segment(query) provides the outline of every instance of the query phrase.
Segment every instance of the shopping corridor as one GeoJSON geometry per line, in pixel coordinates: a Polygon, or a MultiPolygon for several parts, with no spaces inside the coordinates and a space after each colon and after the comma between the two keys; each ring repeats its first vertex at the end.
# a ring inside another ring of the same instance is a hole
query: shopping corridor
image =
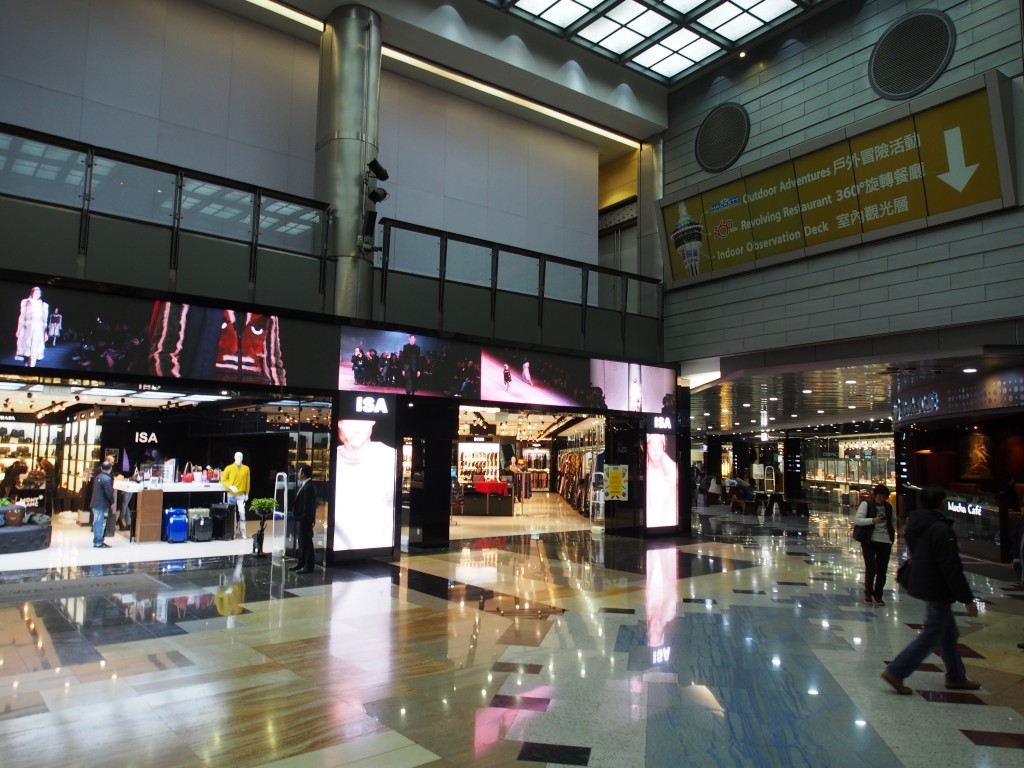
{"type": "Polygon", "coordinates": [[[549,509],[502,520],[457,519],[449,550],[296,575],[286,559],[182,550],[182,560],[126,562],[134,547],[116,545],[117,562],[0,571],[0,724],[5,766],[36,766],[481,766],[580,765],[610,768],[698,766],[1019,767],[1024,760],[1024,593],[1010,568],[966,559],[971,585],[986,605],[976,620],[958,615],[968,674],[983,684],[979,692],[947,692],[938,655],[907,680],[916,695],[899,697],[878,677],[883,667],[914,635],[925,606],[895,591],[893,557],[883,608],[862,604],[860,552],[848,536],[849,510],[813,509],[803,525],[720,527],[716,539],[640,541],[595,534],[587,521],[551,500],[549,509]]]}

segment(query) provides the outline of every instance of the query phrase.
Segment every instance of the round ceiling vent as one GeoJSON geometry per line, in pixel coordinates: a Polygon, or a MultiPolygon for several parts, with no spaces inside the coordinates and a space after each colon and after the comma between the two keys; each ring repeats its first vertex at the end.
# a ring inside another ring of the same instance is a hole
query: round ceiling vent
{"type": "Polygon", "coordinates": [[[701,168],[708,172],[715,173],[724,171],[735,163],[744,150],[749,137],[750,125],[749,117],[745,109],[737,103],[727,103],[714,108],[705,118],[698,131],[695,144],[696,159],[701,168]]]}
{"type": "Polygon", "coordinates": [[[936,10],[922,10],[901,17],[884,32],[872,51],[869,63],[869,78],[872,89],[881,97],[895,100],[913,97],[931,86],[946,69],[955,48],[956,32],[952,20],[945,14],[936,10]]]}

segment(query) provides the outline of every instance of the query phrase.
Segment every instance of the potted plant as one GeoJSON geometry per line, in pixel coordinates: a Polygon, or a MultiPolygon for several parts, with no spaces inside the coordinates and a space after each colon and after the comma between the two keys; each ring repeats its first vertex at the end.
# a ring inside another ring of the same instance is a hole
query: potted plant
{"type": "Polygon", "coordinates": [[[249,500],[249,509],[258,516],[264,518],[271,518],[277,507],[277,503],[276,499],[267,497],[255,498],[249,500]]]}
{"type": "Polygon", "coordinates": [[[260,498],[254,498],[249,501],[249,509],[260,518],[260,528],[253,537],[253,552],[255,556],[260,557],[264,556],[263,547],[265,534],[266,520],[272,518],[277,506],[276,498],[262,497],[260,498]]]}

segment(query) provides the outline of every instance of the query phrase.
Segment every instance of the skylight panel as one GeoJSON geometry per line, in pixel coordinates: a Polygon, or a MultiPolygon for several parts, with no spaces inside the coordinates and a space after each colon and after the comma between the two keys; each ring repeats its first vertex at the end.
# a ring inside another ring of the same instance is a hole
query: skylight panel
{"type": "Polygon", "coordinates": [[[717,31],[725,37],[734,41],[743,37],[754,30],[763,26],[764,22],[746,13],[742,13],[730,21],[718,28],[717,31]]]}
{"type": "Polygon", "coordinates": [[[751,13],[763,21],[768,22],[793,9],[797,5],[791,0],[761,0],[763,1],[753,6],[750,10],[751,13]]]}
{"type": "Polygon", "coordinates": [[[673,54],[660,62],[650,69],[655,72],[665,77],[672,77],[693,66],[695,63],[684,57],[677,54],[673,54]]]}
{"type": "Polygon", "coordinates": [[[626,28],[621,28],[598,44],[616,53],[621,53],[633,47],[645,39],[642,36],[631,30],[626,28]]]}
{"type": "Polygon", "coordinates": [[[708,40],[701,38],[696,41],[679,52],[679,53],[695,62],[699,62],[704,59],[720,50],[719,46],[708,40]]]}
{"type": "Polygon", "coordinates": [[[539,16],[545,12],[550,7],[555,4],[556,0],[520,0],[514,5],[518,9],[534,15],[539,16]]]}
{"type": "Polygon", "coordinates": [[[575,22],[586,13],[589,9],[575,0],[560,0],[540,16],[544,20],[563,28],[575,22]]]}
{"type": "Polygon", "coordinates": [[[703,3],[705,0],[663,0],[665,4],[682,13],[687,13],[703,3]]]}
{"type": "Polygon", "coordinates": [[[640,66],[647,68],[653,68],[654,65],[669,56],[673,54],[673,51],[659,44],[655,44],[633,57],[632,61],[640,66]]]}
{"type": "Polygon", "coordinates": [[[716,30],[740,13],[740,9],[730,2],[725,2],[710,11],[697,19],[700,24],[710,29],[716,30]]]}
{"type": "Polygon", "coordinates": [[[579,35],[588,41],[596,43],[613,33],[613,32],[621,26],[605,17],[601,17],[586,27],[579,31],[579,35]]]}
{"type": "Polygon", "coordinates": [[[612,8],[602,17],[596,20],[579,32],[579,36],[612,52],[620,54],[640,44],[649,36],[659,31],[670,23],[667,18],[632,0],[628,0],[612,8]]]}
{"type": "Polygon", "coordinates": [[[654,11],[649,10],[627,25],[629,28],[644,36],[649,36],[659,31],[669,23],[668,19],[654,11]]]}
{"type": "Polygon", "coordinates": [[[646,10],[645,7],[633,0],[626,0],[607,12],[607,17],[616,22],[625,26],[631,21],[639,16],[646,10]]]}
{"type": "Polygon", "coordinates": [[[683,28],[665,38],[661,43],[673,51],[678,51],[698,39],[698,35],[689,29],[683,28]]]}

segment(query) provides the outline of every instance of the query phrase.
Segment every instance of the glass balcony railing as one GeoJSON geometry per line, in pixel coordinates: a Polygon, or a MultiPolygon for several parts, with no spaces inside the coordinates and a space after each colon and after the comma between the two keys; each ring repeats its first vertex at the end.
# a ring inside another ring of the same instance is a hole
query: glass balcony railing
{"type": "Polygon", "coordinates": [[[93,213],[170,227],[177,225],[185,230],[263,247],[319,257],[322,253],[326,205],[221,180],[135,158],[120,157],[96,148],[64,145],[58,142],[0,130],[0,194],[73,208],[93,213]]]}
{"type": "Polygon", "coordinates": [[[661,317],[661,280],[568,260],[557,257],[501,245],[384,218],[380,223],[383,233],[383,247],[375,255],[375,266],[384,271],[437,279],[444,283],[468,285],[504,292],[652,318],[661,317]]]}
{"type": "MultiPolygon", "coordinates": [[[[321,263],[320,270],[303,267],[303,274],[319,275],[319,293],[324,294],[323,309],[329,311],[333,301],[325,259],[327,205],[146,160],[0,125],[0,195],[80,212],[83,217],[97,216],[164,228],[175,233],[166,241],[173,242],[180,232],[203,236],[188,240],[194,250],[206,238],[216,239],[233,252],[222,258],[223,263],[237,263],[238,244],[244,244],[250,255],[250,270],[243,283],[261,273],[261,253],[269,253],[265,280],[272,280],[290,256],[313,257],[321,263]]],[[[374,265],[387,277],[388,271],[464,287],[525,297],[609,313],[657,320],[661,315],[661,280],[391,220],[380,221],[382,249],[374,249],[374,265]]],[[[167,255],[169,267],[178,268],[176,252],[173,246],[167,255]]],[[[202,250],[192,260],[207,259],[202,250]]]]}

